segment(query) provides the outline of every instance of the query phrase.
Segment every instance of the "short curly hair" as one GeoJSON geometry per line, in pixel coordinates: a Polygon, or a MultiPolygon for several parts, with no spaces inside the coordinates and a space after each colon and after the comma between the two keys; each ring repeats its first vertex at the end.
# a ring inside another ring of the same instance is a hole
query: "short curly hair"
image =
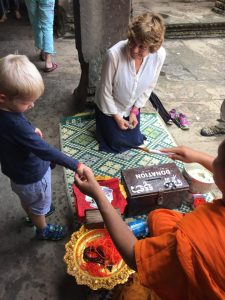
{"type": "Polygon", "coordinates": [[[134,18],[134,19],[131,24],[129,24],[128,28],[128,32],[127,34],[128,40],[136,40],[142,43],[146,43],[148,46],[150,54],[151,53],[153,53],[157,51],[161,46],[164,40],[165,28],[164,21],[162,17],[158,14],[151,12],[146,12],[134,18]]]}

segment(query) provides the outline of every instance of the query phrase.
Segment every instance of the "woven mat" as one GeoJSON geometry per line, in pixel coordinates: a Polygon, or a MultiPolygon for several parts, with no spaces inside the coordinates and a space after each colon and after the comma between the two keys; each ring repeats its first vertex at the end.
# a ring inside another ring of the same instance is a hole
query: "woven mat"
{"type": "MultiPolygon", "coordinates": [[[[98,144],[95,137],[95,121],[93,113],[86,113],[71,117],[63,118],[60,123],[61,146],[61,150],[65,153],[84,163],[92,169],[96,175],[110,176],[121,178],[121,170],[131,168],[140,167],[148,165],[154,165],[172,162],[172,160],[165,156],[156,154],[149,154],[136,149],[132,149],[120,154],[115,154],[98,151],[98,144]]],[[[146,146],[153,149],[167,148],[176,145],[175,141],[167,130],[166,127],[156,113],[141,113],[141,131],[147,138],[146,146]]],[[[65,179],[68,197],[73,204],[72,189],[71,187],[73,182],[74,174],[71,170],[65,169],[65,179]]],[[[181,209],[182,213],[190,210],[190,208],[185,205],[181,209]]],[[[178,167],[182,169],[183,165],[181,162],[175,162],[178,167]]]]}

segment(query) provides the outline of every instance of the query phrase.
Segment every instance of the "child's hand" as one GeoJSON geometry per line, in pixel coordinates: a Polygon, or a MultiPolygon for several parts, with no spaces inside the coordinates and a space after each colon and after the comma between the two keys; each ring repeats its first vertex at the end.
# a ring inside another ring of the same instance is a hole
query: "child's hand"
{"type": "Polygon", "coordinates": [[[74,181],[75,185],[81,190],[81,192],[95,199],[96,201],[96,199],[99,194],[99,193],[103,193],[100,187],[100,186],[96,180],[93,173],[91,169],[85,166],[83,170],[83,174],[80,177],[78,173],[75,174],[74,181]]]}
{"type": "Polygon", "coordinates": [[[38,134],[42,139],[43,137],[42,131],[38,128],[35,128],[35,133],[38,134]]]}

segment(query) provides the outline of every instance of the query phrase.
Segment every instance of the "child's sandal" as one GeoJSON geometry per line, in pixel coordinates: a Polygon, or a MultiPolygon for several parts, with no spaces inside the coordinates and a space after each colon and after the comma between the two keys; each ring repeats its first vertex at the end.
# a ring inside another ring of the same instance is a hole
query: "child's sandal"
{"type": "Polygon", "coordinates": [[[36,238],[40,240],[49,240],[56,241],[61,240],[66,237],[66,233],[65,228],[64,226],[58,225],[47,224],[47,227],[42,230],[36,230],[36,238]]]}

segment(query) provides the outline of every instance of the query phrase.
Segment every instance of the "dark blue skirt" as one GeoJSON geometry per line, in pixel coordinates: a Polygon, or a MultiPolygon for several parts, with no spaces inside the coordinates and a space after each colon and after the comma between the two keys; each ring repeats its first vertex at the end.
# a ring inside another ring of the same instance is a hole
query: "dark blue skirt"
{"type": "MultiPolygon", "coordinates": [[[[96,131],[97,139],[99,143],[99,150],[112,153],[120,153],[128,150],[134,147],[142,145],[146,138],[140,131],[140,114],[137,116],[138,124],[134,129],[121,130],[113,118],[104,114],[99,110],[97,105],[95,110],[96,122],[96,131]]],[[[129,117],[126,117],[125,120],[129,120],[129,117]]]]}

